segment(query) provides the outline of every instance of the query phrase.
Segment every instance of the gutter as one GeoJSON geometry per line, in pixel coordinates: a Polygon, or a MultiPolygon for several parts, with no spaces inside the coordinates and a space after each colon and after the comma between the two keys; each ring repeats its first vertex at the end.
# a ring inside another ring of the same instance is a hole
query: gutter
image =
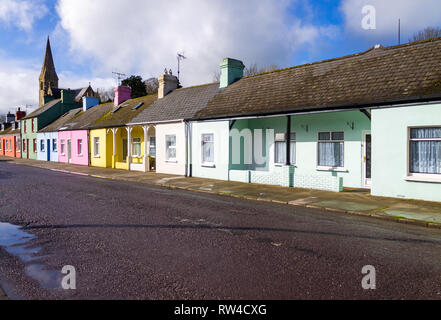
{"type": "Polygon", "coordinates": [[[149,122],[131,123],[127,124],[127,126],[130,126],[145,125],[147,124],[150,125],[160,124],[171,123],[185,122],[191,119],[177,119],[175,120],[169,120],[159,121],[149,122]]]}
{"type": "Polygon", "coordinates": [[[374,102],[369,104],[355,104],[339,105],[323,107],[303,108],[296,111],[279,111],[264,113],[265,112],[251,114],[213,117],[190,119],[193,121],[209,121],[232,120],[248,119],[265,118],[277,116],[299,115],[306,114],[351,111],[357,111],[361,109],[380,109],[402,107],[408,107],[418,105],[436,104],[441,102],[441,95],[428,98],[422,98],[419,100],[385,101],[374,102]]]}

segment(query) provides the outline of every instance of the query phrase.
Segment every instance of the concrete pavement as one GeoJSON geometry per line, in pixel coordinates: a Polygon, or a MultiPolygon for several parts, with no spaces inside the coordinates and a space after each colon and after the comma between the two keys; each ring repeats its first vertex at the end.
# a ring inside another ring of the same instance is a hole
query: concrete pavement
{"type": "Polygon", "coordinates": [[[241,183],[237,182],[185,177],[154,173],[133,172],[107,168],[98,168],[59,163],[22,159],[14,159],[0,156],[0,161],[5,161],[19,165],[24,165],[72,174],[92,176],[97,178],[136,182],[157,185],[173,189],[181,189],[248,199],[252,200],[272,202],[296,206],[321,209],[349,214],[368,216],[379,219],[384,219],[409,224],[414,224],[427,227],[441,228],[441,203],[391,198],[374,197],[370,195],[368,191],[360,190],[347,190],[341,193],[263,185],[241,183]]]}

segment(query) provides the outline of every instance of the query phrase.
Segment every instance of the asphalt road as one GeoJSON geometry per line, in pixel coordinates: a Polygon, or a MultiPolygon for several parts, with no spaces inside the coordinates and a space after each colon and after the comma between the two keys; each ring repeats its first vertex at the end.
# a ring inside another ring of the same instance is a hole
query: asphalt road
{"type": "Polygon", "coordinates": [[[9,297],[16,299],[412,299],[441,299],[441,231],[391,222],[297,207],[161,188],[152,186],[72,175],[0,162],[0,222],[6,222],[25,227],[23,231],[36,236],[29,244],[29,248],[40,248],[39,260],[24,262],[0,246],[0,285],[9,297]],[[31,277],[29,272],[36,263],[45,270],[61,270],[66,264],[76,268],[76,290],[48,289],[39,277],[31,277]],[[362,267],[370,264],[376,268],[376,290],[364,290],[361,284],[363,276],[362,267]]]}

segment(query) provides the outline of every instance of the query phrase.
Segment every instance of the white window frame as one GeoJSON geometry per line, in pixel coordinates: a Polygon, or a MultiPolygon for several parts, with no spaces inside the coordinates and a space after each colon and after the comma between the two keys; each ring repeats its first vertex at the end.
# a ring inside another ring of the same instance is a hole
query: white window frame
{"type": "Polygon", "coordinates": [[[412,173],[411,170],[411,155],[410,157],[411,151],[411,141],[440,141],[441,138],[431,138],[411,139],[411,130],[414,129],[436,128],[440,128],[441,126],[412,126],[408,127],[407,134],[407,175],[404,180],[411,181],[424,182],[439,183],[441,182],[441,174],[421,173],[412,173]]]}
{"type": "Polygon", "coordinates": [[[169,135],[166,135],[165,138],[165,148],[166,162],[175,163],[177,163],[177,147],[176,149],[177,141],[177,136],[173,134],[169,135]],[[173,146],[168,147],[167,144],[167,138],[169,137],[174,137],[175,139],[175,145],[173,146]],[[169,158],[168,155],[168,149],[174,149],[175,151],[175,158],[169,158]]]}
{"type": "Polygon", "coordinates": [[[61,155],[65,156],[66,155],[65,150],[66,149],[65,146],[66,146],[65,143],[65,139],[61,139],[60,144],[60,151],[61,155]]]}
{"type": "Polygon", "coordinates": [[[131,149],[132,153],[132,157],[139,158],[143,157],[142,156],[142,141],[141,137],[133,137],[132,140],[132,147],[131,149]],[[139,145],[139,154],[135,154],[135,145],[139,145]]]}
{"type": "Polygon", "coordinates": [[[99,158],[100,156],[100,137],[94,137],[94,146],[93,144],[94,156],[95,158],[99,158]]]}
{"type": "Polygon", "coordinates": [[[148,151],[150,156],[155,158],[156,156],[156,150],[157,152],[156,145],[156,137],[154,136],[150,136],[149,139],[149,149],[148,151]],[[154,157],[151,153],[152,149],[154,149],[155,153],[154,157]],[[154,140],[154,144],[152,144],[152,137],[154,140]]]}
{"type": "Polygon", "coordinates": [[[317,170],[322,171],[346,171],[346,166],[345,168],[346,163],[345,158],[346,148],[345,137],[346,139],[346,134],[344,130],[338,130],[334,131],[322,131],[318,132],[317,137],[317,170]],[[343,143],[343,166],[339,167],[325,166],[323,166],[319,164],[320,160],[320,143],[343,143]],[[333,133],[343,133],[343,140],[333,140],[332,137],[333,133]],[[329,133],[330,135],[330,140],[320,140],[320,135],[325,133],[329,133]]]}
{"type": "MultiPolygon", "coordinates": [[[[278,157],[277,150],[277,144],[279,143],[283,143],[284,145],[285,150],[286,150],[286,146],[287,140],[286,133],[275,133],[274,146],[274,162],[276,166],[281,166],[286,165],[286,158],[281,162],[277,162],[278,157]],[[283,134],[283,140],[281,137],[283,134]]],[[[296,132],[291,132],[291,137],[290,142],[291,144],[290,151],[295,150],[294,153],[294,159],[292,159],[290,154],[291,165],[294,166],[296,165],[297,151],[297,136],[296,132]]]]}
{"type": "Polygon", "coordinates": [[[202,134],[201,135],[201,162],[202,166],[209,167],[215,167],[215,152],[214,148],[215,142],[214,137],[214,133],[204,133],[202,134]],[[204,148],[207,143],[211,143],[213,147],[213,161],[205,161],[204,156],[204,148]],[[207,136],[211,136],[212,137],[211,141],[206,141],[203,139],[207,136]]]}
{"type": "Polygon", "coordinates": [[[45,143],[44,139],[41,139],[40,142],[40,152],[45,152],[45,143]]]}
{"type": "Polygon", "coordinates": [[[84,140],[80,139],[77,139],[77,153],[79,157],[83,156],[83,145],[82,141],[84,140]]]}

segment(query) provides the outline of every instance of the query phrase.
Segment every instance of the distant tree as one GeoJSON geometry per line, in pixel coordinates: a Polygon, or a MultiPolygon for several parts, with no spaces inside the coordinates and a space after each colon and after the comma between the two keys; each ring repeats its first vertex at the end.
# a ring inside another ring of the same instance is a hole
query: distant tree
{"type": "Polygon", "coordinates": [[[244,72],[244,76],[249,76],[272,71],[279,69],[280,69],[280,67],[276,65],[268,65],[260,67],[255,63],[253,64],[252,64],[248,67],[245,68],[244,72]]]}
{"type": "Polygon", "coordinates": [[[141,76],[132,76],[122,81],[122,85],[127,86],[128,86],[132,89],[131,94],[131,99],[140,97],[148,95],[147,94],[146,87],[141,76]]]}
{"type": "MultiPolygon", "coordinates": [[[[272,71],[279,69],[280,69],[280,67],[276,65],[268,65],[259,67],[256,63],[254,63],[244,69],[244,76],[249,76],[272,71]]],[[[221,75],[221,71],[219,70],[213,74],[213,81],[215,82],[219,82],[220,80],[221,75]]]]}
{"type": "Polygon", "coordinates": [[[414,34],[413,37],[413,41],[417,41],[433,39],[434,38],[441,37],[441,28],[437,27],[428,27],[421,31],[420,31],[414,34]]]}
{"type": "Polygon", "coordinates": [[[106,103],[110,102],[114,100],[114,92],[113,88],[106,88],[108,89],[102,88],[98,88],[96,92],[96,96],[98,97],[100,103],[106,103]]]}
{"type": "Polygon", "coordinates": [[[149,79],[144,81],[144,83],[146,88],[147,94],[155,94],[158,92],[159,84],[159,83],[157,78],[151,78],[149,79]]]}
{"type": "Polygon", "coordinates": [[[221,72],[222,71],[218,70],[217,71],[213,73],[213,82],[220,82],[221,72]]]}

